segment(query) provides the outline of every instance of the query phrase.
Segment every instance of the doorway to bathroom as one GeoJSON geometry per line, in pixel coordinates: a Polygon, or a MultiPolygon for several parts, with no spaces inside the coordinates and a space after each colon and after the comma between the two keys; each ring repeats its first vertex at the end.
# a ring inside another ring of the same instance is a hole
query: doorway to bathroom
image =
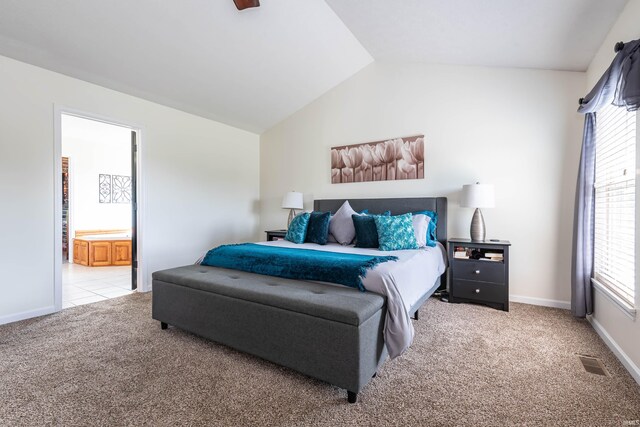
{"type": "Polygon", "coordinates": [[[61,309],[98,302],[131,294],[137,287],[136,191],[137,159],[137,131],[131,128],[77,115],[62,113],[60,119],[61,147],[60,166],[62,173],[59,193],[62,198],[60,217],[62,231],[61,236],[61,309]]]}

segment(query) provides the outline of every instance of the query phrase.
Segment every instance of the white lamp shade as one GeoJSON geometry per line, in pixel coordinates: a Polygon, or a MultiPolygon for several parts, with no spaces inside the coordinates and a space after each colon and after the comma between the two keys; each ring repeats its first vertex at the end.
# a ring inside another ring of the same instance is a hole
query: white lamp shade
{"type": "Polygon", "coordinates": [[[303,209],[303,194],[299,192],[292,192],[285,193],[282,203],[282,208],[287,209],[303,209]]]}
{"type": "Polygon", "coordinates": [[[460,204],[462,207],[479,208],[493,208],[495,204],[494,186],[491,184],[483,184],[477,183],[463,186],[461,202],[460,204]]]}

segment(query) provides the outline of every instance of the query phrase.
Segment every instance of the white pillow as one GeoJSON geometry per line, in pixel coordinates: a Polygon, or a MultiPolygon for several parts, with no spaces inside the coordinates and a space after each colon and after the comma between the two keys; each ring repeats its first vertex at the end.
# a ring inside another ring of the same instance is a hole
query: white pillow
{"type": "Polygon", "coordinates": [[[349,245],[354,240],[356,233],[352,218],[352,215],[358,213],[352,209],[348,201],[345,201],[341,207],[331,216],[329,227],[329,232],[335,239],[339,243],[343,245],[349,245]]]}
{"type": "Polygon", "coordinates": [[[431,218],[426,215],[422,214],[416,214],[412,217],[414,232],[419,247],[422,248],[427,246],[427,238],[428,226],[431,218]]]}

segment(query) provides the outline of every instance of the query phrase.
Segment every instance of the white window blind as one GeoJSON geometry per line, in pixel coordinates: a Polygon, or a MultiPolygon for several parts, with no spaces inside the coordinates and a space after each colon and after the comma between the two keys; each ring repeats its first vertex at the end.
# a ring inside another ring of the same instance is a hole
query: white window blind
{"type": "Polygon", "coordinates": [[[629,112],[624,108],[610,105],[596,113],[596,160],[595,183],[595,224],[594,247],[594,279],[633,307],[635,295],[635,192],[636,146],[636,112],[629,112]]]}

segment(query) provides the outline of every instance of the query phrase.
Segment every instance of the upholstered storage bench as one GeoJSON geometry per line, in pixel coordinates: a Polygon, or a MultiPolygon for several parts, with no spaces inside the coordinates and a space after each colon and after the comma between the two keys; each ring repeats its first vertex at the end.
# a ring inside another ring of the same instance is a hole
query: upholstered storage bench
{"type": "Polygon", "coordinates": [[[386,299],[378,294],[340,286],[292,280],[206,266],[194,265],[153,272],[153,318],[160,321],[163,329],[171,325],[327,382],[347,390],[349,403],[355,402],[359,391],[368,383],[386,357],[383,339],[383,329],[386,312],[386,299]]]}

